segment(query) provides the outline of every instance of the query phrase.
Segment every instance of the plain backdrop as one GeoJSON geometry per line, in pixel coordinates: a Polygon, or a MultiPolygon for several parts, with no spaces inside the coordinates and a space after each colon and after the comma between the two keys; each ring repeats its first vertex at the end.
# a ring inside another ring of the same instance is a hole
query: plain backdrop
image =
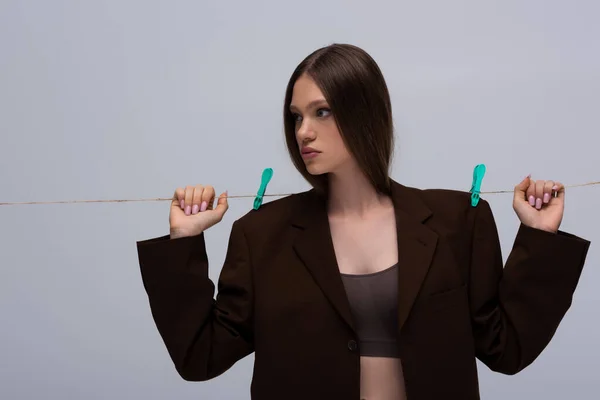
{"type": "MultiPolygon", "coordinates": [[[[334,42],[355,44],[367,50],[380,65],[391,91],[397,140],[392,178],[412,187],[469,190],[474,166],[482,162],[488,166],[482,190],[509,190],[530,172],[534,179],[554,179],[569,185],[599,180],[600,3],[593,1],[293,1],[151,1],[1,0],[0,11],[0,202],[47,201],[170,197],[177,186],[204,183],[234,195],[255,195],[263,168],[275,169],[267,193],[296,193],[310,188],[288,160],[282,133],[282,109],[285,84],[296,65],[313,50],[334,42]]],[[[0,399],[248,399],[254,356],[247,356],[219,378],[204,383],[185,382],[177,375],[152,319],[139,271],[135,242],[168,233],[168,202],[133,202],[0,206],[0,399]]],[[[534,364],[516,376],[502,376],[479,364],[481,390],[483,399],[599,399],[600,347],[598,250],[600,185],[568,188],[562,229],[593,241],[573,305],[549,346],[534,364]]],[[[206,232],[211,279],[219,276],[232,222],[252,209],[253,198],[232,199],[224,221],[206,232]]],[[[511,249],[518,224],[510,194],[483,195],[493,206],[505,259],[511,249]]]]}

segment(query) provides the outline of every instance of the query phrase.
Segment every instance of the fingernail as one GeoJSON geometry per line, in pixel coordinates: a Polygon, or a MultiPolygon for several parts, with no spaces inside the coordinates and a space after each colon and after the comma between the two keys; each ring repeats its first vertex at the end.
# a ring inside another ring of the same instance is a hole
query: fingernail
{"type": "Polygon", "coordinates": [[[190,215],[191,213],[191,205],[190,207],[189,205],[185,207],[185,213],[186,215],[190,215]]]}
{"type": "Polygon", "coordinates": [[[200,211],[202,212],[206,211],[207,207],[207,202],[205,201],[204,200],[201,204],[200,211]]]}
{"type": "Polygon", "coordinates": [[[180,201],[180,202],[181,209],[185,209],[184,208],[185,203],[183,199],[180,201]]]}
{"type": "Polygon", "coordinates": [[[532,194],[529,198],[529,202],[531,206],[535,206],[535,198],[532,194]]]}
{"type": "Polygon", "coordinates": [[[193,215],[197,214],[199,210],[199,206],[196,204],[194,204],[192,208],[192,213],[193,215]]]}
{"type": "Polygon", "coordinates": [[[548,193],[544,193],[543,201],[544,203],[548,203],[550,199],[550,194],[548,193]]]}
{"type": "Polygon", "coordinates": [[[541,208],[542,204],[542,200],[541,198],[537,198],[536,201],[536,208],[539,209],[541,208]]]}
{"type": "Polygon", "coordinates": [[[557,190],[558,188],[557,184],[556,186],[555,184],[552,188],[552,190],[557,190]]]}

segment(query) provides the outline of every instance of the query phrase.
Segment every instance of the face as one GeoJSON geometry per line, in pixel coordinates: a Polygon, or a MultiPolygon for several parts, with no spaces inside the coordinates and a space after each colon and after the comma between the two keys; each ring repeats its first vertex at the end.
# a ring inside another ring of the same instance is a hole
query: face
{"type": "Polygon", "coordinates": [[[295,119],[296,140],[308,171],[311,175],[318,175],[328,173],[334,173],[338,171],[351,161],[351,156],[346,147],[339,131],[334,117],[321,91],[315,82],[309,76],[304,74],[297,79],[294,86],[290,109],[295,119]]]}

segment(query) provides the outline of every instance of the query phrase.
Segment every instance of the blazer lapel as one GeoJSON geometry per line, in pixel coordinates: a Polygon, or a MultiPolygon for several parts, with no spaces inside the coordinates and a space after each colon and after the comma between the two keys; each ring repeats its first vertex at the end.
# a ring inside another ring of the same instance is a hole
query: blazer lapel
{"type": "MultiPolygon", "coordinates": [[[[437,243],[438,235],[422,223],[432,214],[430,209],[425,205],[415,191],[392,180],[392,199],[395,210],[399,263],[398,300],[399,330],[403,326],[417,297],[422,284],[427,274],[437,243]]],[[[302,203],[305,207],[295,213],[292,224],[301,229],[294,242],[294,249],[336,311],[353,331],[355,328],[349,303],[340,274],[333,245],[327,212],[325,199],[317,195],[314,189],[304,193],[306,197],[302,203]]]]}
{"type": "Polygon", "coordinates": [[[438,235],[424,224],[425,220],[431,216],[432,212],[416,193],[415,189],[408,188],[392,180],[392,199],[395,209],[398,250],[398,302],[399,330],[402,328],[408,317],[429,269],[437,243],[438,235]]]}
{"type": "Polygon", "coordinates": [[[331,235],[325,200],[317,195],[314,189],[307,193],[306,208],[296,214],[292,224],[302,229],[296,237],[293,247],[298,255],[336,311],[354,332],[354,325],[350,308],[344,285],[341,279],[331,235]]]}

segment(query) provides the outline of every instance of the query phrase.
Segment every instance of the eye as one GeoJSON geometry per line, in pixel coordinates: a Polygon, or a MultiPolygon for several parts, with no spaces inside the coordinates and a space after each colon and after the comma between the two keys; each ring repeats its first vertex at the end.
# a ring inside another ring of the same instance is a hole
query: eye
{"type": "Polygon", "coordinates": [[[330,115],[331,115],[331,110],[326,108],[321,108],[317,110],[317,115],[320,117],[324,118],[330,115]]]}
{"type": "Polygon", "coordinates": [[[299,114],[293,113],[292,114],[293,119],[296,123],[301,122],[302,118],[299,114]]]}

